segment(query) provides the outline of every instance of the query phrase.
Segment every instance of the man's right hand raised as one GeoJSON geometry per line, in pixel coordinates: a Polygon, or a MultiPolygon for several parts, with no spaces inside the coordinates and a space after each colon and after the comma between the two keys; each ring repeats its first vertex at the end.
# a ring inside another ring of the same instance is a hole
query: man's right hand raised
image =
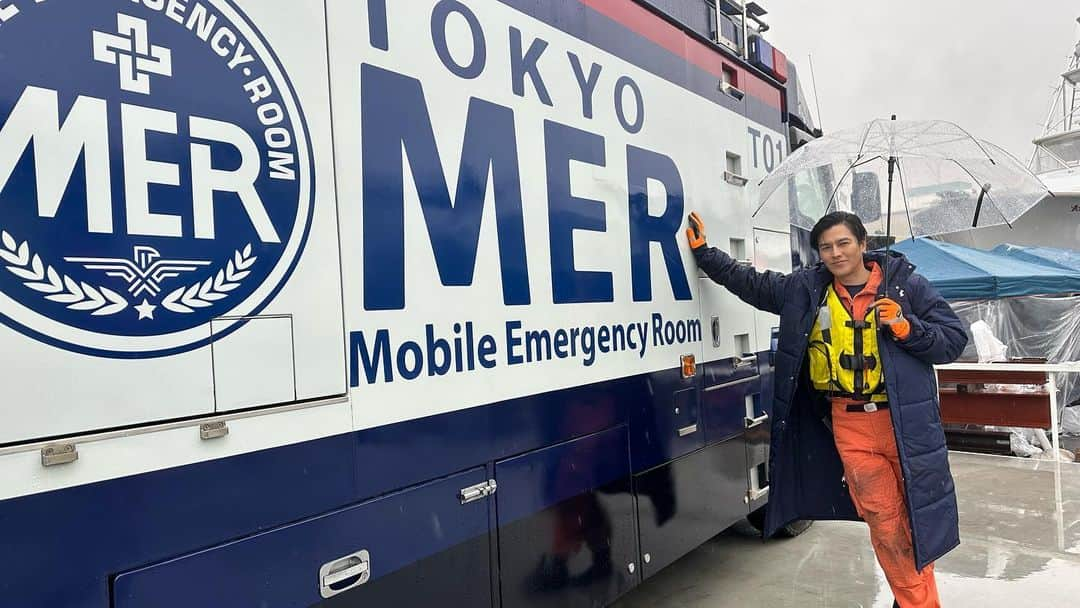
{"type": "Polygon", "coordinates": [[[686,230],[686,234],[692,251],[706,246],[706,241],[704,224],[700,217],[696,212],[691,212],[688,217],[689,226],[686,230]]]}

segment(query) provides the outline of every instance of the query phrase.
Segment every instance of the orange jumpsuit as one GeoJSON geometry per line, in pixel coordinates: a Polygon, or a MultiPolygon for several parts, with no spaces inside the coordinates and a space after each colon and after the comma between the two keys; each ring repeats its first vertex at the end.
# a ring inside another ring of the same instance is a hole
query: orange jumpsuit
{"type": "MultiPolygon", "coordinates": [[[[832,399],[832,419],[834,439],[845,470],[845,476],[856,510],[869,526],[872,545],[896,600],[901,608],[939,608],[940,604],[932,564],[916,572],[909,520],[905,500],[903,475],[901,470],[890,410],[848,412],[846,407],[855,401],[839,397],[832,399]]],[[[864,318],[869,305],[873,302],[882,279],[880,268],[874,264],[867,284],[854,298],[850,297],[846,288],[837,283],[833,287],[846,308],[853,313],[853,318],[864,318]]]]}

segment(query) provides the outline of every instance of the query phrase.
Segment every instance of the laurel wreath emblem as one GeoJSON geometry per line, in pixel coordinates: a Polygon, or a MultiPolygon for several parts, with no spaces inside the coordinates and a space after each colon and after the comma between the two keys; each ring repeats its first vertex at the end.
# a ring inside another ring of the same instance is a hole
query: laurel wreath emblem
{"type": "Polygon", "coordinates": [[[28,242],[24,241],[20,244],[5,230],[0,235],[0,258],[6,262],[8,271],[23,280],[24,286],[44,294],[47,300],[63,304],[70,310],[89,312],[95,316],[107,316],[116,314],[126,309],[129,303],[123,296],[109,289],[74,280],[69,276],[59,273],[50,265],[43,263],[39,255],[32,253],[28,242]]]}
{"type": "MultiPolygon", "coordinates": [[[[95,316],[111,316],[126,310],[129,306],[128,300],[122,295],[105,287],[92,285],[84,281],[78,281],[42,261],[40,255],[32,252],[28,241],[18,242],[8,231],[0,231],[0,257],[6,264],[6,269],[23,281],[25,287],[44,294],[45,299],[62,304],[70,310],[88,312],[95,316]]],[[[252,247],[249,243],[241,250],[236,250],[232,258],[216,274],[201,282],[174,290],[162,299],[161,306],[174,313],[185,314],[193,313],[197,309],[209,307],[215,302],[224,299],[250,275],[252,265],[257,261],[257,256],[252,255],[252,247]]]]}
{"type": "Polygon", "coordinates": [[[160,305],[172,312],[183,314],[193,313],[196,309],[210,307],[215,302],[226,298],[230,292],[239,287],[241,283],[251,272],[250,268],[258,258],[252,255],[250,242],[241,250],[236,250],[228,263],[213,276],[199,283],[177,289],[164,296],[160,305]]]}

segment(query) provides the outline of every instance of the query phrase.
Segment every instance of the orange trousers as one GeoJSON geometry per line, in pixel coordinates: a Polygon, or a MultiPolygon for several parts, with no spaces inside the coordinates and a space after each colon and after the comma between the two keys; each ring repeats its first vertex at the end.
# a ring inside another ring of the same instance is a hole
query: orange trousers
{"type": "Polygon", "coordinates": [[[941,608],[932,563],[921,571],[916,571],[908,515],[904,497],[904,486],[890,410],[847,412],[848,401],[837,399],[832,406],[834,439],[845,470],[845,476],[857,513],[868,523],[873,549],[900,608],[941,608]]]}

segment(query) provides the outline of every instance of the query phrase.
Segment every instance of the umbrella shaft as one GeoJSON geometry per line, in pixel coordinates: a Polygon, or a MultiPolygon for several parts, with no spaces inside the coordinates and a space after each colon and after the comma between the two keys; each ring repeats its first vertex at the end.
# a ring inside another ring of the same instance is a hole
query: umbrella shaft
{"type": "Polygon", "coordinates": [[[887,165],[888,171],[887,194],[886,225],[886,229],[887,247],[888,245],[888,239],[891,235],[891,208],[892,190],[894,178],[894,172],[897,161],[896,156],[890,156],[887,165]]]}
{"type": "Polygon", "coordinates": [[[885,262],[882,269],[883,273],[883,281],[886,291],[886,298],[888,295],[888,277],[887,270],[891,239],[892,192],[894,176],[894,172],[897,161],[896,156],[890,156],[887,165],[888,172],[887,191],[886,228],[886,235],[885,262]]]}

